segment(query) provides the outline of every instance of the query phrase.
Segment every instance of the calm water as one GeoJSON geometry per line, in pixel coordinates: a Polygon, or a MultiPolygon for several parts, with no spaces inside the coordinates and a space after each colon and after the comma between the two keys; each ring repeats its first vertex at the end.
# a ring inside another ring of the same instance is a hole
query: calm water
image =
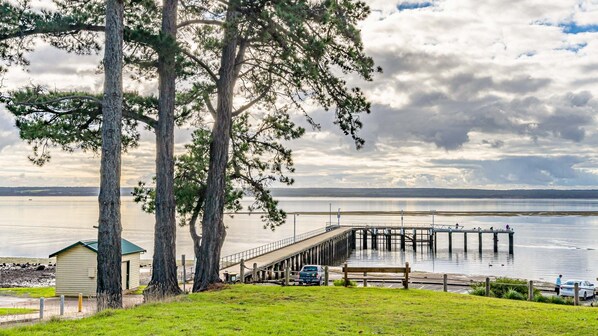
{"type": "MultiPolygon", "coordinates": [[[[598,219],[594,217],[566,216],[556,217],[451,217],[435,216],[435,224],[453,224],[457,222],[466,227],[503,227],[507,224],[515,229],[515,254],[509,257],[506,238],[499,241],[499,254],[493,254],[490,235],[484,243],[484,252],[480,255],[477,251],[477,237],[469,236],[469,253],[463,253],[462,237],[454,234],[453,253],[449,255],[443,235],[439,235],[438,252],[435,258],[426,250],[415,252],[355,251],[349,259],[350,264],[403,265],[407,260],[415,270],[482,275],[501,275],[551,281],[560,272],[566,278],[580,278],[595,280],[598,275],[598,219]]],[[[44,257],[75,241],[95,238],[98,212],[95,197],[22,197],[0,197],[0,256],[44,257]]],[[[313,211],[328,211],[331,203],[333,212],[338,208],[348,211],[446,210],[461,211],[598,211],[598,200],[552,200],[432,199],[280,198],[281,207],[290,212],[313,211]]],[[[225,220],[229,230],[222,255],[229,254],[291,236],[293,232],[293,218],[273,232],[262,228],[259,215],[236,215],[225,220]]],[[[153,217],[142,212],[131,198],[125,198],[122,205],[123,237],[149,250],[143,257],[150,260],[153,246],[153,217]]],[[[324,226],[330,220],[337,222],[335,212],[331,216],[301,215],[297,217],[297,233],[313,230],[324,226]]],[[[400,216],[341,216],[341,224],[354,223],[364,224],[389,223],[400,225],[400,216]]],[[[177,238],[177,254],[193,255],[191,241],[186,227],[179,227],[177,238]]],[[[405,225],[431,223],[431,216],[405,216],[405,225]]]]}

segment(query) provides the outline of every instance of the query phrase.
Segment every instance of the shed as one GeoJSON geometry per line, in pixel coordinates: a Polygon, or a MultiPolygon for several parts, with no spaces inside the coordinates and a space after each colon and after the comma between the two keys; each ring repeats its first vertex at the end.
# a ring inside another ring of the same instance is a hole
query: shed
{"type": "MultiPolygon", "coordinates": [[[[75,296],[81,293],[85,296],[96,296],[97,272],[97,260],[98,244],[97,240],[87,240],[85,241],[79,241],[64,248],[50,255],[49,258],[56,257],[56,295],[75,296]]],[[[140,261],[140,254],[147,251],[146,250],[124,239],[121,239],[122,261],[122,283],[123,291],[136,289],[139,285],[140,261]]]]}

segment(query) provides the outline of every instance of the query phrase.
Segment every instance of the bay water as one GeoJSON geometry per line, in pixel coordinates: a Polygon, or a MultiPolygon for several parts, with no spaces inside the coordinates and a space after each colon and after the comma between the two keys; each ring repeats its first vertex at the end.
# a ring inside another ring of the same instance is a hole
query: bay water
{"type": "MultiPolygon", "coordinates": [[[[515,230],[514,254],[509,256],[506,236],[500,237],[498,253],[493,253],[491,235],[485,238],[484,251],[480,254],[477,249],[477,235],[468,235],[469,253],[464,253],[462,235],[453,235],[453,252],[449,254],[445,234],[438,234],[438,252],[434,254],[424,248],[414,252],[359,250],[353,252],[347,263],[355,265],[403,265],[408,261],[414,270],[475,275],[495,275],[551,281],[560,273],[567,279],[579,278],[595,282],[598,275],[598,218],[594,216],[446,216],[434,215],[435,225],[453,225],[457,223],[466,228],[503,228],[508,225],[515,230]]],[[[341,198],[285,197],[279,199],[281,207],[291,213],[298,212],[298,216],[289,215],[287,223],[273,230],[264,229],[259,214],[227,216],[225,220],[228,229],[222,255],[227,255],[292,236],[294,218],[297,234],[324,227],[327,222],[346,224],[384,224],[401,226],[401,215],[389,215],[384,212],[442,210],[466,212],[521,211],[598,211],[598,200],[570,199],[456,199],[404,198],[341,198]],[[343,211],[372,212],[364,215],[336,215],[339,208],[343,211]]],[[[76,241],[96,238],[98,210],[97,197],[0,197],[0,257],[32,257],[43,258],[76,241]]],[[[148,250],[141,259],[152,259],[154,217],[144,213],[131,197],[124,197],[122,204],[123,237],[148,250]]],[[[177,255],[186,254],[188,259],[192,258],[193,252],[188,227],[177,228],[177,255]]],[[[431,211],[429,216],[403,216],[404,226],[432,224],[431,211]]]]}

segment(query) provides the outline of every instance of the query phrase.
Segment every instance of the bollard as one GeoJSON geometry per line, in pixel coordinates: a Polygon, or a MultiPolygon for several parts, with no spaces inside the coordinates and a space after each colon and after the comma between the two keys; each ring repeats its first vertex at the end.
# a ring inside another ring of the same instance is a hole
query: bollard
{"type": "Polygon", "coordinates": [[[79,293],[78,298],[78,312],[80,313],[82,312],[83,298],[82,293],[79,293]]]}
{"type": "Polygon", "coordinates": [[[44,297],[41,297],[40,300],[39,317],[40,320],[43,320],[44,314],[44,307],[45,301],[44,297]]]}
{"type": "Polygon", "coordinates": [[[364,272],[363,287],[367,287],[368,283],[367,276],[367,272],[364,272]]]}
{"type": "Polygon", "coordinates": [[[287,262],[285,270],[285,278],[284,282],[285,286],[289,286],[290,282],[290,266],[287,262]]]}
{"type": "Polygon", "coordinates": [[[485,280],[485,296],[487,296],[487,298],[490,294],[490,278],[487,277],[485,280]]]}
{"type": "Polygon", "coordinates": [[[448,291],[448,279],[447,274],[443,274],[443,291],[446,292],[448,291]]]}
{"type": "Polygon", "coordinates": [[[252,278],[252,282],[258,282],[258,274],[257,263],[253,263],[252,278]]]}
{"type": "Polygon", "coordinates": [[[325,278],[324,285],[327,286],[328,286],[329,278],[329,271],[328,266],[326,266],[324,267],[325,273],[325,278]]]}
{"type": "Polygon", "coordinates": [[[574,305],[577,306],[579,305],[579,283],[575,282],[574,287],[574,305]]]}
{"type": "Polygon", "coordinates": [[[528,290],[528,299],[529,301],[533,301],[534,299],[534,292],[533,281],[531,280],[529,281],[528,290]]]}
{"type": "Polygon", "coordinates": [[[60,314],[61,316],[64,315],[64,311],[65,299],[64,295],[61,295],[60,298],[60,314]]]}

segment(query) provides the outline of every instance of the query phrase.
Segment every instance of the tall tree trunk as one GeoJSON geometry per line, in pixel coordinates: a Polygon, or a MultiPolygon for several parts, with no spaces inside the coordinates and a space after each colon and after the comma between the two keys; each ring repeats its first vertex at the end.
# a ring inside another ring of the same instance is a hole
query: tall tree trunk
{"type": "Polygon", "coordinates": [[[233,92],[235,84],[235,62],[238,37],[236,22],[238,0],[231,0],[227,11],[225,37],[218,83],[218,100],[214,125],[212,131],[212,140],[210,146],[210,157],[208,177],[206,187],[206,196],[202,226],[202,232],[200,253],[197,257],[197,270],[193,288],[193,292],[207,290],[209,285],[220,281],[219,270],[220,253],[226,234],[223,218],[225,199],[226,170],[228,161],[228,153],[232,121],[233,99],[233,92]]]}
{"type": "Polygon", "coordinates": [[[159,102],[158,121],[156,131],[156,217],[154,243],[153,268],[151,281],[144,292],[145,300],[157,300],[182,293],[178,285],[176,258],[176,227],[174,187],[174,120],[175,98],[175,46],[177,27],[177,12],[178,0],[164,0],[163,7],[162,28],[161,33],[164,40],[169,42],[166,46],[162,46],[159,52],[158,66],[159,82],[159,102]]]}
{"type": "Polygon", "coordinates": [[[123,53],[123,16],[124,6],[122,0],[106,0],[106,30],[104,64],[105,73],[104,92],[102,111],[103,115],[102,136],[101,176],[99,200],[99,222],[97,263],[98,267],[97,278],[97,309],[102,310],[108,308],[122,308],[121,260],[122,258],[121,243],[120,192],[121,162],[121,127],[123,94],[122,83],[123,53]]]}

